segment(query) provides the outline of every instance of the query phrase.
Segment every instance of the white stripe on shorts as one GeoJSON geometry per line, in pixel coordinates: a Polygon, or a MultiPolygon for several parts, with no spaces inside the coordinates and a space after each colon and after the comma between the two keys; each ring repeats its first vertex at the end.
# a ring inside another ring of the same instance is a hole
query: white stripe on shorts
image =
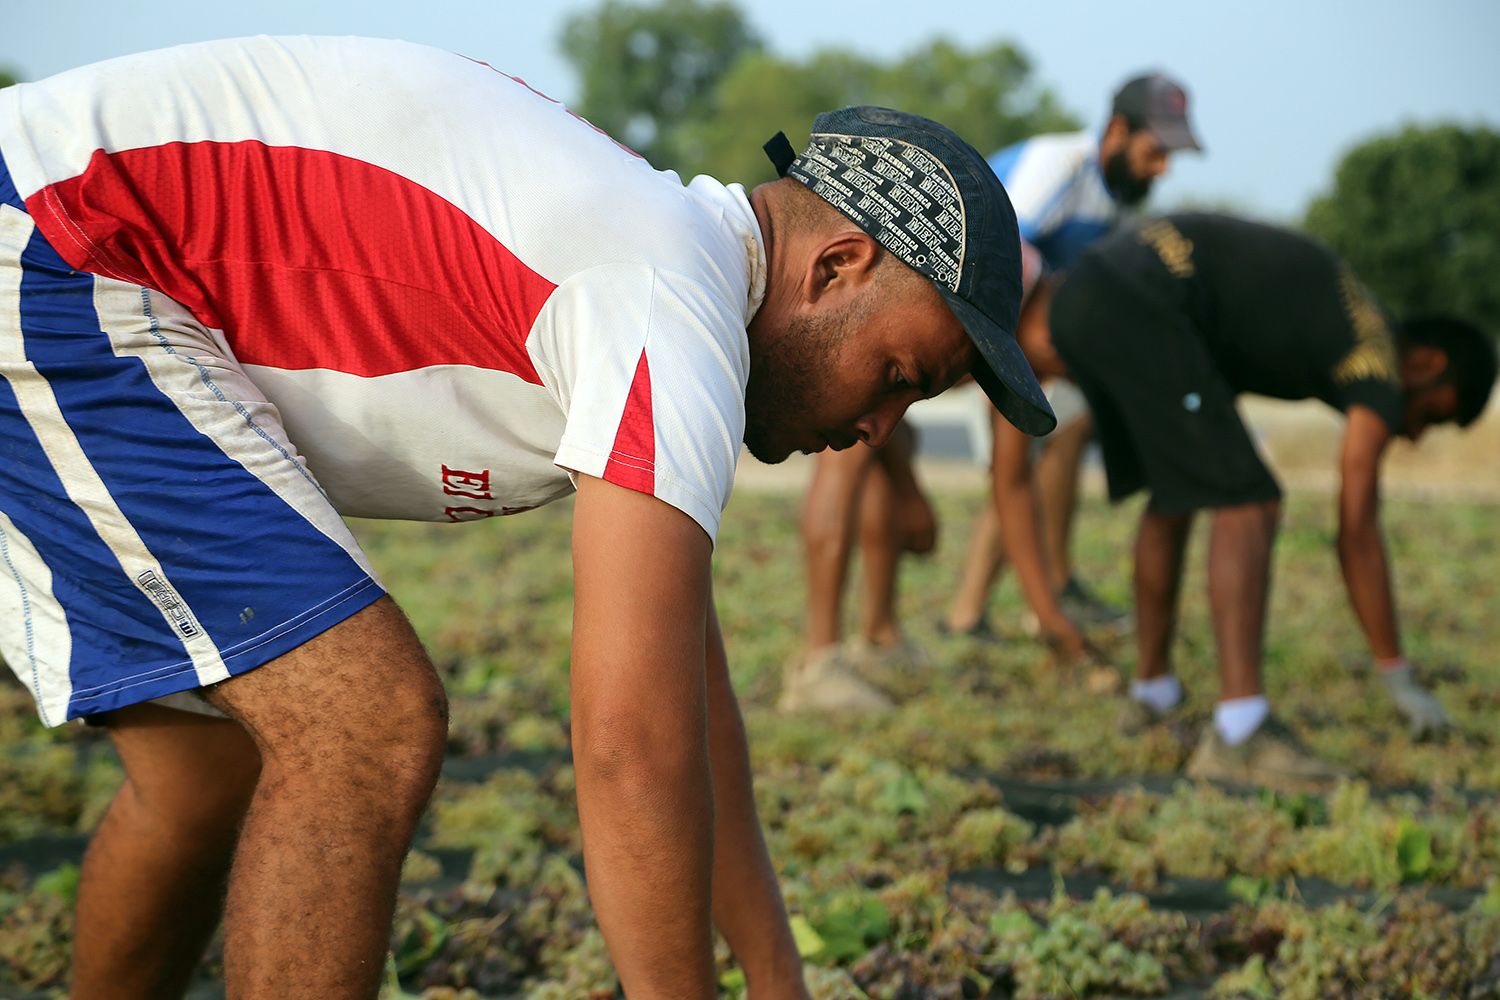
{"type": "Polygon", "coordinates": [[[63,607],[52,595],[52,572],[36,551],[30,539],[20,532],[4,512],[0,512],[0,618],[24,623],[22,630],[0,629],[0,653],[34,695],[43,725],[54,726],[65,720],[71,692],[71,633],[63,607]]]}
{"type": "Polygon", "coordinates": [[[226,679],[230,675],[214,642],[203,628],[195,627],[191,636],[185,635],[172,611],[185,605],[167,575],[108,492],[67,423],[49,383],[25,357],[20,310],[21,256],[35,227],[30,216],[9,205],[0,205],[0,329],[13,333],[0,337],[0,376],[8,380],[22,412],[60,478],[70,500],[79,507],[135,585],[159,609],[169,628],[182,644],[202,686],[226,679]]]}

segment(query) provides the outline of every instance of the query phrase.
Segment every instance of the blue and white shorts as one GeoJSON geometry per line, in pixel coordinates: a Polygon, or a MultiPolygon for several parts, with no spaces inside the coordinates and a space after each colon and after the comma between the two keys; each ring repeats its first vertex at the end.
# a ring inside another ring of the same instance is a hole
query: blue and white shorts
{"type": "Polygon", "coordinates": [[[39,233],[0,163],[0,653],[35,698],[42,721],[50,725],[200,688],[263,665],[370,604],[383,593],[355,540],[288,440],[276,410],[249,380],[218,332],[202,326],[178,302],[145,288],[71,269],[39,233]]]}

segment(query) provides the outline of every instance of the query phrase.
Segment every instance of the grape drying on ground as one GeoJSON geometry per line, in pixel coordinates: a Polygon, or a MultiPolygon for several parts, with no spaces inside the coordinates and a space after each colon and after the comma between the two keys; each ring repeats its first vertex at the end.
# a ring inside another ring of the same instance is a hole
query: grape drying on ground
{"type": "MultiPolygon", "coordinates": [[[[1180,770],[1211,713],[1216,686],[1200,537],[1189,554],[1176,664],[1189,699],[1176,720],[1128,739],[1116,728],[1117,704],[1068,679],[1020,628],[1021,599],[1007,578],[990,613],[1001,641],[943,637],[933,628],[959,574],[961,533],[984,501],[979,493],[935,497],[951,541],[935,556],[903,567],[902,614],[932,664],[904,682],[901,709],[878,717],[783,716],[773,711],[782,665],[797,653],[805,608],[795,495],[737,494],[716,548],[715,593],[752,745],[758,805],[816,997],[831,1000],[1165,996],[1248,998],[1500,998],[1500,761],[1489,736],[1500,701],[1499,555],[1493,509],[1476,503],[1386,503],[1409,655],[1460,727],[1451,738],[1413,743],[1373,678],[1328,545],[1330,511],[1324,497],[1289,497],[1267,635],[1267,687],[1278,714],[1354,778],[1320,795],[1269,794],[1180,781],[1180,770]],[[1464,559],[1441,559],[1424,540],[1436,537],[1464,559]]],[[[488,1000],[620,997],[620,986],[588,902],[568,746],[569,503],[453,533],[434,526],[356,523],[374,564],[432,651],[453,703],[446,769],[405,867],[391,943],[386,1000],[488,1000]]],[[[91,728],[42,729],[20,685],[0,685],[0,997],[60,998],[66,987],[79,856],[122,776],[106,737],[91,728]]],[[[1135,507],[1109,508],[1090,498],[1078,517],[1078,570],[1111,601],[1127,601],[1135,507]]],[[[721,942],[717,951],[722,996],[745,998],[745,977],[721,942]]],[[[1127,673],[1135,655],[1129,640],[1106,648],[1127,673]]],[[[221,950],[214,944],[198,981],[210,991],[221,950]]]]}

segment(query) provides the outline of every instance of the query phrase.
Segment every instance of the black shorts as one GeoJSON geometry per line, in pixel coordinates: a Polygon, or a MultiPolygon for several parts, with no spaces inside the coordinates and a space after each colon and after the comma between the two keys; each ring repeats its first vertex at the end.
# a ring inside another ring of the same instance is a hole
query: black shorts
{"type": "Polygon", "coordinates": [[[1166,514],[1279,499],[1280,489],[1256,449],[1235,407],[1235,395],[1188,316],[1090,258],[1083,259],[1058,290],[1049,318],[1054,345],[1092,408],[1106,468],[1110,499],[1115,502],[1141,489],[1150,489],[1150,509],[1166,514]]]}

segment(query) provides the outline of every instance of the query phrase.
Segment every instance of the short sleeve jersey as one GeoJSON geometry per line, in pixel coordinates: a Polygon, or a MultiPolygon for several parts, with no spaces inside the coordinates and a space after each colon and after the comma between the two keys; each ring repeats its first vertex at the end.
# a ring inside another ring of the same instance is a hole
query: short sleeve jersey
{"type": "Polygon", "coordinates": [[[1119,206],[1107,190],[1098,160],[1098,137],[1085,132],[1036,136],[1010,146],[993,155],[988,161],[1005,187],[1016,213],[1022,238],[1040,252],[1049,272],[1065,271],[1088,246],[1109,232],[1119,217],[1119,206]]]}
{"type": "Polygon", "coordinates": [[[1289,399],[1317,398],[1342,411],[1357,403],[1374,410],[1396,434],[1403,423],[1402,393],[1391,326],[1383,310],[1342,261],[1316,241],[1292,231],[1220,215],[1185,213],[1166,216],[1113,235],[1090,251],[1089,255],[1151,300],[1187,315],[1203,337],[1217,366],[1233,390],[1289,399]]]}
{"type": "Polygon", "coordinates": [[[701,177],[688,184],[651,166],[548,97],[480,62],[430,48],[382,39],[262,37],[194,45],[106,62],[0,92],[0,152],[37,227],[73,268],[168,294],[218,338],[280,412],[289,436],[342,514],[458,522],[528,509],[570,493],[580,473],[660,497],[715,535],[741,446],[749,359],[745,328],[764,291],[764,254],[758,225],[743,188],[701,177]]]}

